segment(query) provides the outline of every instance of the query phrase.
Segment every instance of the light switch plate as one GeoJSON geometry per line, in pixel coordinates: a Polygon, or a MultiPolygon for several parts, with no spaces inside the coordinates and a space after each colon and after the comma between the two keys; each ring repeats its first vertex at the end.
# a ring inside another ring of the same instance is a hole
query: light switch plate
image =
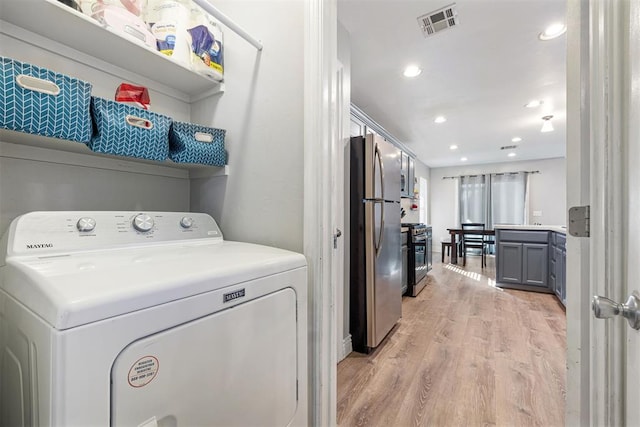
{"type": "Polygon", "coordinates": [[[542,215],[542,211],[533,211],[533,217],[541,217],[542,215]]]}

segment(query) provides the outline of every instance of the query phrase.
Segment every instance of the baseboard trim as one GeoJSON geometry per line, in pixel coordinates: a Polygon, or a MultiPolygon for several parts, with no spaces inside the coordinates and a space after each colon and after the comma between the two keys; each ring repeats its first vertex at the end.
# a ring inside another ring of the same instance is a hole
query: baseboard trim
{"type": "Polygon", "coordinates": [[[352,338],[350,334],[348,336],[343,339],[341,350],[342,351],[341,353],[338,361],[340,361],[347,357],[353,350],[352,342],[352,338]]]}

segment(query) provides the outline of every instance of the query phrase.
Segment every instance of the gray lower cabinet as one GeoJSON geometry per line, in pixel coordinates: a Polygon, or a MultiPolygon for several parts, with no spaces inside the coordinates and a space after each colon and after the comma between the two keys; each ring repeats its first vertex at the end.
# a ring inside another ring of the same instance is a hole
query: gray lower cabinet
{"type": "Polygon", "coordinates": [[[566,235],[553,231],[537,231],[496,229],[496,281],[501,287],[554,293],[561,302],[566,305],[566,235]]]}
{"type": "Polygon", "coordinates": [[[558,263],[557,276],[559,278],[558,283],[559,283],[558,290],[557,294],[559,299],[566,305],[566,250],[562,250],[559,255],[558,263]]]}
{"type": "Polygon", "coordinates": [[[535,244],[525,243],[522,245],[523,249],[523,259],[522,268],[523,272],[522,283],[526,285],[548,288],[548,274],[547,270],[548,262],[548,244],[535,244]]]}
{"type": "Polygon", "coordinates": [[[554,291],[550,288],[548,271],[549,261],[548,244],[549,232],[543,231],[503,230],[498,228],[496,235],[497,252],[496,257],[496,281],[499,285],[509,288],[547,292],[554,291]]]}
{"type": "Polygon", "coordinates": [[[566,306],[566,236],[560,233],[553,232],[551,236],[550,257],[549,265],[550,263],[549,279],[552,286],[551,288],[559,300],[566,306]]]}
{"type": "Polygon", "coordinates": [[[500,256],[500,261],[497,281],[500,283],[511,283],[518,284],[522,283],[522,257],[523,249],[521,243],[503,242],[498,243],[498,252],[500,256]]]}
{"type": "Polygon", "coordinates": [[[402,278],[401,282],[402,294],[403,295],[407,292],[408,288],[408,258],[409,254],[408,249],[408,237],[410,232],[406,231],[401,233],[401,238],[402,246],[401,244],[402,252],[402,278]]]}

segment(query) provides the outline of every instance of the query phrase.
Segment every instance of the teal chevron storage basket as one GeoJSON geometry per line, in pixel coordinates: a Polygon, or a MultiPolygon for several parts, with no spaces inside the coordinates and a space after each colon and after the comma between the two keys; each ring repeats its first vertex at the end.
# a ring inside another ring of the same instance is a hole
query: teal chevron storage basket
{"type": "Polygon", "coordinates": [[[172,161],[180,163],[191,163],[215,166],[225,166],[227,159],[225,148],[225,130],[188,123],[174,121],[171,126],[169,138],[170,146],[169,156],[172,161]]]}
{"type": "Polygon", "coordinates": [[[172,118],[125,104],[97,97],[91,97],[91,113],[94,125],[94,133],[88,145],[92,151],[101,153],[160,161],[166,160],[169,152],[168,136],[172,118]]]}
{"type": "Polygon", "coordinates": [[[92,129],[90,113],[91,84],[47,69],[5,57],[0,57],[0,127],[7,129],[86,143],[90,140],[92,129]]]}

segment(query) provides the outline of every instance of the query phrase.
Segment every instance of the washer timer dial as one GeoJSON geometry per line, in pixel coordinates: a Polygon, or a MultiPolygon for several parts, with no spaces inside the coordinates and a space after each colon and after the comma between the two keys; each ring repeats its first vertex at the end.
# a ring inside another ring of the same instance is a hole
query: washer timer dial
{"type": "Polygon", "coordinates": [[[180,221],[180,224],[182,228],[187,229],[191,228],[193,225],[193,219],[190,217],[185,217],[187,216],[183,217],[182,217],[180,221]]]}
{"type": "Polygon", "coordinates": [[[154,224],[154,220],[150,215],[146,214],[139,214],[134,217],[132,224],[134,228],[138,231],[143,232],[148,232],[153,228],[154,224]]]}
{"type": "Polygon", "coordinates": [[[77,221],[76,228],[81,232],[89,232],[93,231],[96,225],[96,223],[95,219],[88,217],[82,217],[77,221]]]}

